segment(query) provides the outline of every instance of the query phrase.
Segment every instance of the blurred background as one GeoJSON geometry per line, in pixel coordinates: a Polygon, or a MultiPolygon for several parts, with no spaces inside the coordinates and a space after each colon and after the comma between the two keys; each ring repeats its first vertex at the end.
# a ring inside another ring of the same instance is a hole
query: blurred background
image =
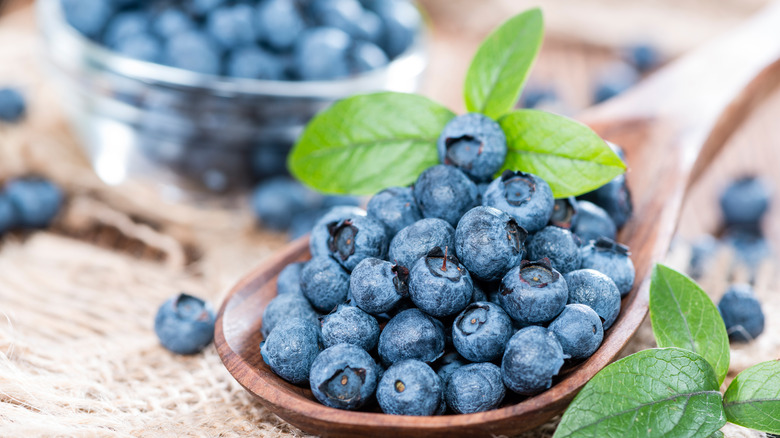
{"type": "MultiPolygon", "coordinates": [[[[529,1],[507,0],[420,0],[425,25],[396,53],[379,43],[386,56],[365,68],[363,76],[337,79],[338,86],[307,87],[300,71],[271,84],[228,79],[218,80],[152,68],[145,64],[116,58],[117,47],[87,41],[68,29],[55,0],[0,0],[0,89],[11,86],[24,96],[25,114],[17,123],[0,123],[0,182],[33,175],[53,181],[63,191],[63,205],[48,229],[6,232],[0,246],[0,425],[4,436],[93,433],[123,436],[148,434],[302,436],[254,402],[224,370],[213,348],[199,357],[174,357],[160,348],[150,326],[158,305],[172,293],[185,290],[218,304],[235,281],[312,224],[312,216],[330,204],[363,202],[352,198],[312,198],[284,178],[284,154],[307,118],[334,98],[375,89],[416,90],[462,113],[462,83],[469,62],[480,41],[504,19],[531,6],[541,6],[547,23],[543,49],[519,104],[575,117],[586,108],[619,94],[688,51],[737,26],[769,2],[762,0],[631,0],[529,1]],[[277,212],[263,209],[270,199],[286,207],[277,212]],[[290,191],[309,201],[286,202],[290,191]],[[275,107],[291,113],[280,119],[275,107]],[[229,147],[213,147],[214,141],[225,141],[229,147]]],[[[669,263],[696,276],[715,300],[734,282],[751,282],[767,312],[779,309],[773,252],[780,243],[778,215],[780,138],[776,133],[780,94],[775,94],[742,126],[687,198],[669,263]],[[728,238],[718,197],[732,181],[744,175],[759,175],[771,194],[770,210],[756,232],[743,238],[728,238]]],[[[747,365],[780,351],[780,327],[768,321],[766,333],[751,344],[734,346],[732,376],[747,365]]],[[[633,349],[646,348],[653,342],[646,329],[636,338],[633,349]]],[[[526,436],[549,436],[554,422],[526,436]]],[[[733,436],[760,436],[735,427],[733,436]]]]}

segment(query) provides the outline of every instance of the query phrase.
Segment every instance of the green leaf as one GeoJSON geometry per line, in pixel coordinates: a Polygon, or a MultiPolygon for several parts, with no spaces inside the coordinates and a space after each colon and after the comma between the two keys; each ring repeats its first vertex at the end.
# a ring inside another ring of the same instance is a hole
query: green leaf
{"type": "Polygon", "coordinates": [[[730,384],[725,394],[724,401],[725,410],[728,421],[746,427],[770,433],[780,434],[780,360],[773,360],[756,365],[741,372],[730,384]]]}
{"type": "Polygon", "coordinates": [[[544,179],[551,187],[554,195],[558,198],[580,195],[600,187],[625,171],[625,165],[615,152],[590,128],[580,123],[562,116],[535,110],[517,110],[506,115],[498,121],[506,135],[508,151],[503,170],[518,170],[534,174],[544,179]]]}
{"type": "Polygon", "coordinates": [[[707,438],[723,438],[724,436],[723,432],[719,430],[718,430],[709,435],[709,437],[707,438]]]}
{"type": "Polygon", "coordinates": [[[410,185],[427,168],[438,163],[437,140],[446,123],[455,116],[450,110],[422,96],[411,94],[384,92],[351,97],[337,102],[310,121],[294,147],[288,159],[288,166],[295,177],[306,184],[322,192],[344,194],[372,194],[387,187],[410,185]]]}
{"type": "Polygon", "coordinates": [[[543,37],[543,18],[540,10],[536,8],[522,13],[508,20],[489,35],[479,48],[472,61],[466,76],[464,91],[466,107],[471,112],[479,112],[496,119],[508,112],[515,106],[532,65],[538,53],[543,37]]]}
{"type": "Polygon", "coordinates": [[[688,437],[705,437],[720,429],[726,422],[717,378],[708,362],[694,353],[682,349],[671,348],[645,350],[622,359],[604,368],[591,379],[575,398],[564,414],[553,438],[572,437],[665,437],[669,438],[688,437]]]}
{"type": "Polygon", "coordinates": [[[718,378],[719,383],[723,382],[728,372],[730,357],[728,335],[723,321],[717,308],[705,292],[690,278],[664,265],[656,264],[652,274],[649,299],[650,315],[654,336],[659,347],[676,347],[690,350],[704,357],[712,366],[718,378]]]}

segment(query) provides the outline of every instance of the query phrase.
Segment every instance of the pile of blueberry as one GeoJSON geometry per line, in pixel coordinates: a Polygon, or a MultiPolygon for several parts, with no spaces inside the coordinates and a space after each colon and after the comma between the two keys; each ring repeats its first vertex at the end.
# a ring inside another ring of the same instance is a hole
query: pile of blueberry
{"type": "Polygon", "coordinates": [[[289,264],[277,278],[278,295],[267,306],[262,317],[262,358],[275,373],[293,384],[309,384],[314,395],[323,405],[343,409],[359,409],[375,398],[383,413],[405,415],[481,412],[499,407],[508,390],[525,397],[548,389],[565,362],[578,363],[593,354],[620,312],[621,298],[633,288],[634,268],[626,247],[614,242],[615,222],[624,223],[631,211],[624,178],[589,198],[596,202],[572,200],[555,201],[549,185],[538,176],[510,170],[493,179],[506,158],[506,139],[498,124],[478,113],[455,117],[444,129],[438,141],[440,163],[424,171],[412,187],[391,187],[372,197],[366,211],[353,206],[337,206],[320,219],[311,232],[311,261],[289,264]]]}
{"type": "Polygon", "coordinates": [[[12,180],[6,183],[0,192],[0,236],[11,229],[37,229],[47,227],[54,219],[60,210],[64,200],[64,195],[60,188],[51,182],[42,178],[29,177],[12,180]]]}
{"type": "Polygon", "coordinates": [[[382,67],[408,49],[419,31],[422,19],[415,7],[406,0],[199,0],[185,1],[163,0],[152,1],[130,0],[61,0],[66,19],[80,33],[114,51],[130,57],[211,75],[272,80],[329,80],[366,72],[382,67]]]}

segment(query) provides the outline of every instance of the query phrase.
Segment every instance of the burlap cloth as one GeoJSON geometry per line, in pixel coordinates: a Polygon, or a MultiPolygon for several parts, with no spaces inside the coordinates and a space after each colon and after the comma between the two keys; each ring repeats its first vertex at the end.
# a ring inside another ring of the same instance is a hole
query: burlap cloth
{"type": "MultiPolygon", "coordinates": [[[[221,363],[213,347],[194,357],[175,356],[160,347],[151,327],[158,304],[177,291],[187,291],[208,299],[217,306],[234,281],[285,243],[285,237],[257,230],[246,208],[231,212],[206,210],[186,205],[163,205],[142,189],[106,187],[94,176],[62,118],[55,93],[40,72],[28,17],[0,23],[0,79],[23,85],[30,98],[31,115],[20,127],[0,127],[0,179],[33,172],[44,174],[66,187],[69,203],[51,231],[6,235],[0,244],[0,437],[60,436],[303,436],[301,432],[268,412],[233,380],[221,363]]],[[[750,345],[734,347],[731,376],[751,363],[780,356],[780,319],[769,317],[764,335],[750,345]]],[[[773,267],[763,268],[756,284],[768,315],[780,308],[773,267]]],[[[724,250],[703,285],[716,296],[724,289],[732,255],[724,250]]],[[[652,336],[646,323],[626,353],[652,346],[652,336]]],[[[547,438],[554,431],[555,421],[522,436],[547,438]]],[[[670,257],[671,263],[684,264],[688,247],[680,244],[670,257]]],[[[729,436],[760,436],[734,426],[726,431],[729,436]]]]}

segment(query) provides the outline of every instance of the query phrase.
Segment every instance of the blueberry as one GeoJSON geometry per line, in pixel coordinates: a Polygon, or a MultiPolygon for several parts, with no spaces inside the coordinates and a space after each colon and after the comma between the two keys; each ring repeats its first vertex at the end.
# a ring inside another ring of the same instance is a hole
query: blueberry
{"type": "Polygon", "coordinates": [[[379,324],[375,318],[357,307],[342,304],[337,307],[336,311],[323,317],[321,324],[322,337],[325,347],[330,347],[337,344],[345,343],[355,345],[367,351],[374,349],[378,342],[380,331],[379,324]]]}
{"type": "Polygon", "coordinates": [[[331,256],[350,272],[356,267],[359,262],[366,258],[371,257],[382,259],[386,258],[390,241],[386,229],[382,223],[368,216],[357,216],[337,222],[332,222],[327,225],[330,236],[328,240],[328,248],[331,256]]]}
{"type": "Polygon", "coordinates": [[[0,121],[4,122],[15,123],[22,119],[26,111],[26,103],[24,97],[19,90],[12,88],[0,88],[0,121]]]}
{"type": "Polygon", "coordinates": [[[764,260],[771,255],[771,250],[767,241],[758,227],[748,226],[733,226],[725,230],[722,241],[734,249],[737,263],[747,267],[753,274],[764,260]]]}
{"type": "Polygon", "coordinates": [[[18,221],[16,210],[11,202],[5,194],[0,194],[0,236],[16,226],[18,221]]]}
{"type": "Polygon", "coordinates": [[[408,49],[412,44],[422,24],[422,20],[418,11],[410,2],[401,0],[387,0],[383,1],[375,1],[370,5],[373,10],[380,18],[384,24],[384,30],[381,40],[381,44],[390,59],[396,58],[408,49]]]}
{"type": "Polygon", "coordinates": [[[489,301],[488,295],[483,288],[483,285],[479,284],[477,279],[472,278],[473,282],[473,288],[472,303],[484,301],[489,301]]]}
{"type": "Polygon", "coordinates": [[[319,256],[311,259],[303,268],[301,274],[301,289],[304,295],[311,303],[314,308],[323,312],[328,312],[332,310],[339,304],[343,303],[347,298],[349,287],[349,275],[336,261],[329,257],[325,256],[319,256]]]}
{"type": "Polygon", "coordinates": [[[633,210],[630,192],[627,186],[625,175],[619,175],[603,186],[593,191],[581,196],[580,199],[591,202],[600,207],[607,213],[614,223],[617,228],[622,228],[625,223],[631,218],[633,210]]]}
{"type": "Polygon", "coordinates": [[[483,205],[490,206],[506,212],[516,219],[518,224],[524,228],[530,233],[534,233],[547,225],[553,212],[554,200],[552,192],[548,184],[542,179],[534,175],[521,172],[506,171],[492,182],[483,197],[483,205]]]}
{"type": "Polygon", "coordinates": [[[591,269],[582,269],[570,272],[564,276],[567,283],[569,292],[568,303],[573,304],[577,303],[586,305],[593,309],[602,320],[604,330],[609,329],[617,318],[620,311],[621,302],[620,292],[612,279],[601,272],[591,269]]]}
{"type": "Polygon", "coordinates": [[[109,23],[103,36],[102,41],[108,48],[116,49],[125,39],[139,35],[146,34],[149,26],[149,17],[144,12],[138,11],[124,12],[116,15],[109,23]]]}
{"type": "Polygon", "coordinates": [[[202,32],[193,30],[178,34],[170,38],[167,43],[164,56],[165,64],[178,68],[189,70],[200,73],[215,75],[220,73],[222,55],[218,46],[208,35],[202,32]]]}
{"type": "Polygon", "coordinates": [[[258,47],[252,46],[248,46],[236,49],[230,53],[227,62],[227,75],[232,77],[241,78],[247,78],[269,80],[282,80],[284,77],[284,66],[280,60],[274,55],[258,47]]]}
{"type": "Polygon", "coordinates": [[[94,39],[98,37],[101,33],[114,12],[110,3],[104,0],[61,0],[61,5],[67,22],[74,28],[88,38],[94,39]]]}
{"type": "Polygon", "coordinates": [[[512,336],[508,343],[501,363],[502,377],[505,385],[511,390],[522,395],[532,395],[549,388],[552,384],[552,378],[557,375],[564,361],[562,348],[555,335],[543,327],[537,326],[530,326],[520,330],[512,336]]]}
{"type": "Polygon", "coordinates": [[[366,38],[365,32],[360,28],[360,22],[364,16],[364,10],[358,0],[316,0],[311,3],[310,12],[311,16],[321,25],[340,29],[355,38],[366,38]]]}
{"type": "Polygon", "coordinates": [[[270,333],[278,323],[289,318],[301,318],[315,322],[318,321],[319,314],[314,310],[308,300],[301,294],[288,293],[283,295],[278,295],[271,300],[264,310],[262,317],[262,327],[261,332],[264,338],[267,338],[270,333]]]}
{"type": "Polygon", "coordinates": [[[593,99],[595,104],[601,103],[614,97],[626,91],[638,82],[640,78],[638,72],[631,65],[620,62],[609,65],[599,76],[596,81],[593,99]]]}
{"type": "Polygon", "coordinates": [[[754,176],[745,176],[734,181],[724,190],[720,197],[720,204],[726,224],[729,225],[751,225],[758,224],[768,209],[771,196],[770,186],[761,178],[754,176]]]}
{"type": "Polygon", "coordinates": [[[589,306],[582,304],[568,304],[560,315],[550,323],[548,330],[556,336],[563,350],[563,354],[575,360],[588,358],[600,347],[604,335],[602,323],[598,314],[589,306]]]}
{"type": "Polygon", "coordinates": [[[375,315],[384,313],[393,309],[402,298],[408,296],[408,270],[402,266],[394,265],[390,262],[374,258],[366,258],[359,263],[352,272],[350,278],[349,290],[355,305],[367,312],[375,315]]]}
{"type": "Polygon", "coordinates": [[[438,138],[437,145],[440,163],[454,166],[462,171],[469,177],[478,182],[483,182],[492,180],[495,173],[499,171],[505,160],[507,152],[506,137],[500,126],[493,120],[479,113],[470,113],[454,117],[445,127],[438,138]]]}
{"type": "Polygon", "coordinates": [[[629,257],[630,253],[628,247],[617,243],[609,239],[602,237],[581,248],[582,261],[581,266],[582,269],[594,269],[605,274],[614,281],[620,292],[621,296],[625,296],[632,288],[634,283],[635,271],[633,263],[629,257]]]}
{"type": "Polygon", "coordinates": [[[424,217],[429,218],[440,218],[446,221],[452,226],[456,226],[461,217],[469,210],[477,205],[478,191],[476,185],[462,172],[454,167],[446,165],[436,165],[425,170],[418,178],[413,188],[414,196],[424,217]]]}
{"type": "Polygon", "coordinates": [[[574,219],[579,209],[577,200],[573,197],[564,198],[556,199],[554,203],[553,210],[549,223],[551,225],[570,230],[572,227],[574,219]]]}
{"type": "Polygon", "coordinates": [[[302,270],[306,263],[303,262],[295,262],[287,265],[279,274],[277,278],[277,295],[292,294],[302,294],[300,286],[302,270]]]}
{"type": "Polygon", "coordinates": [[[465,359],[475,362],[486,362],[494,360],[500,357],[504,351],[506,344],[514,333],[511,319],[501,307],[489,302],[478,302],[469,305],[454,321],[452,327],[452,334],[454,347],[465,359]]]}
{"type": "Polygon", "coordinates": [[[151,25],[155,33],[160,37],[166,39],[170,38],[179,33],[191,30],[195,28],[195,24],[191,18],[179,8],[170,7],[165,9],[155,16],[151,25]]]}
{"type": "Polygon", "coordinates": [[[357,217],[366,215],[366,211],[358,207],[346,206],[338,206],[332,208],[319,219],[312,229],[310,239],[310,251],[313,257],[320,256],[327,256],[330,254],[328,242],[330,238],[330,234],[328,228],[329,224],[357,217]]]}
{"type": "Polygon", "coordinates": [[[253,190],[251,202],[255,214],[263,226],[275,230],[283,230],[288,227],[294,214],[299,211],[307,210],[318,207],[321,203],[322,197],[291,178],[283,177],[278,177],[262,182],[253,190]]]}
{"type": "Polygon", "coordinates": [[[536,86],[529,84],[525,88],[521,97],[521,106],[524,108],[536,108],[547,102],[553,102],[558,100],[558,96],[554,88],[547,86],[542,86],[536,85],[536,86]]]}
{"type": "Polygon", "coordinates": [[[584,243],[602,237],[614,240],[617,233],[617,228],[613,220],[605,210],[598,206],[588,201],[580,200],[578,203],[578,210],[576,215],[573,220],[573,231],[584,243]]]}
{"type": "Polygon", "coordinates": [[[689,272],[692,278],[700,278],[707,270],[711,266],[715,256],[719,250],[720,243],[717,239],[710,235],[704,235],[691,244],[691,256],[689,264],[689,272]]]}
{"type": "Polygon", "coordinates": [[[440,407],[443,396],[442,382],[436,373],[425,363],[415,360],[404,360],[393,365],[386,370],[377,387],[376,394],[377,400],[383,412],[387,414],[398,415],[406,415],[427,416],[434,415],[440,407]]]}
{"type": "Polygon", "coordinates": [[[388,253],[389,260],[401,266],[411,268],[418,259],[424,256],[435,247],[444,247],[455,248],[454,237],[455,231],[450,224],[441,219],[433,218],[426,218],[418,221],[400,230],[391,241],[388,253]]]}
{"type": "Polygon", "coordinates": [[[628,47],[626,51],[626,59],[640,72],[646,72],[653,69],[659,65],[662,57],[657,48],[647,43],[640,43],[628,47]]]}
{"type": "Polygon", "coordinates": [[[756,338],[763,332],[765,318],[759,301],[755,296],[751,287],[746,284],[737,284],[731,286],[718,303],[718,308],[724,321],[729,336],[732,341],[741,342],[749,342],[756,338]]]}
{"type": "Polygon", "coordinates": [[[191,0],[190,2],[186,2],[188,5],[192,13],[198,16],[202,17],[207,15],[221,6],[227,2],[227,0],[191,0]]]}
{"type": "Polygon", "coordinates": [[[36,178],[24,178],[10,181],[6,185],[4,190],[6,196],[15,209],[17,220],[17,225],[26,228],[44,228],[51,224],[62,207],[64,195],[60,188],[48,180],[36,178]]]}
{"type": "Polygon", "coordinates": [[[195,354],[201,351],[212,342],[214,334],[215,318],[215,313],[209,304],[196,297],[181,293],[170,298],[161,305],[155,317],[154,330],[161,344],[167,349],[175,353],[185,355],[195,354]]]}
{"type": "Polygon", "coordinates": [[[295,2],[287,0],[263,0],[258,3],[256,14],[256,28],[261,39],[271,47],[276,50],[281,51],[286,51],[293,47],[300,35],[304,30],[306,26],[302,16],[296,6],[295,2]]]}
{"type": "Polygon", "coordinates": [[[310,28],[303,32],[296,42],[294,50],[295,70],[299,78],[303,80],[328,80],[349,76],[348,51],[352,43],[348,34],[338,29],[330,27],[320,27],[318,28],[310,28]]]}
{"type": "Polygon", "coordinates": [[[362,349],[350,344],[337,344],[327,348],[318,355],[311,366],[309,382],[313,394],[318,401],[327,406],[340,409],[355,410],[366,404],[374,394],[379,378],[379,367],[367,352],[362,349]]]}
{"type": "Polygon", "coordinates": [[[320,333],[316,322],[306,319],[293,317],[279,322],[260,346],[263,360],[274,372],[285,380],[294,384],[302,384],[308,381],[312,364],[321,350],[320,339],[320,333]]]}
{"type": "Polygon", "coordinates": [[[357,41],[351,47],[349,52],[350,70],[356,74],[372,71],[385,66],[389,63],[387,56],[379,47],[372,43],[364,41],[357,41]]]}
{"type": "Polygon", "coordinates": [[[213,11],[208,15],[206,23],[206,28],[216,42],[222,45],[224,49],[228,50],[235,47],[254,44],[256,39],[254,8],[247,4],[238,4],[231,6],[227,6],[221,7],[213,11]]]}
{"type": "Polygon", "coordinates": [[[516,321],[525,325],[543,323],[553,320],[565,307],[568,297],[568,290],[566,282],[559,272],[553,269],[547,259],[534,262],[524,261],[518,266],[509,271],[502,280],[498,298],[502,308],[516,321]]]}
{"type": "Polygon", "coordinates": [[[448,253],[447,248],[436,247],[425,256],[417,260],[409,274],[409,290],[411,298],[415,305],[428,314],[437,317],[443,317],[457,314],[471,302],[473,291],[473,283],[467,270],[452,253],[448,253]]]}
{"type": "Polygon", "coordinates": [[[144,33],[135,35],[129,36],[121,40],[115,47],[116,52],[132,58],[153,63],[161,62],[163,49],[159,41],[151,35],[144,33]]]}
{"type": "Polygon", "coordinates": [[[434,361],[443,355],[445,344],[444,330],[441,322],[427,315],[418,309],[409,309],[399,313],[389,321],[380,335],[378,346],[378,353],[384,364],[392,364],[407,359],[414,359],[429,363],[434,361]]]}
{"type": "Polygon", "coordinates": [[[525,242],[527,233],[510,215],[493,207],[479,206],[468,211],[460,220],[455,232],[455,248],[459,258],[473,276],[482,280],[491,281],[501,279],[512,268],[518,265],[525,255],[525,242]]]}
{"type": "Polygon", "coordinates": [[[548,226],[531,236],[527,243],[528,255],[531,260],[539,260],[545,258],[549,258],[554,269],[563,274],[579,269],[581,261],[580,248],[578,240],[569,230],[553,226],[548,226]]]}
{"type": "Polygon", "coordinates": [[[395,236],[400,230],[423,218],[415,200],[411,188],[405,187],[391,187],[381,191],[372,197],[367,206],[368,214],[382,222],[387,228],[391,236],[395,236]]]}
{"type": "Polygon", "coordinates": [[[464,414],[482,412],[498,408],[504,398],[506,390],[503,383],[501,369],[492,363],[475,363],[461,367],[454,371],[446,383],[445,398],[448,406],[458,414],[464,414]]]}
{"type": "Polygon", "coordinates": [[[438,362],[438,369],[436,370],[437,374],[441,379],[442,383],[446,386],[447,381],[454,371],[465,365],[469,364],[470,362],[461,357],[457,352],[451,352],[444,355],[438,362]]]}

